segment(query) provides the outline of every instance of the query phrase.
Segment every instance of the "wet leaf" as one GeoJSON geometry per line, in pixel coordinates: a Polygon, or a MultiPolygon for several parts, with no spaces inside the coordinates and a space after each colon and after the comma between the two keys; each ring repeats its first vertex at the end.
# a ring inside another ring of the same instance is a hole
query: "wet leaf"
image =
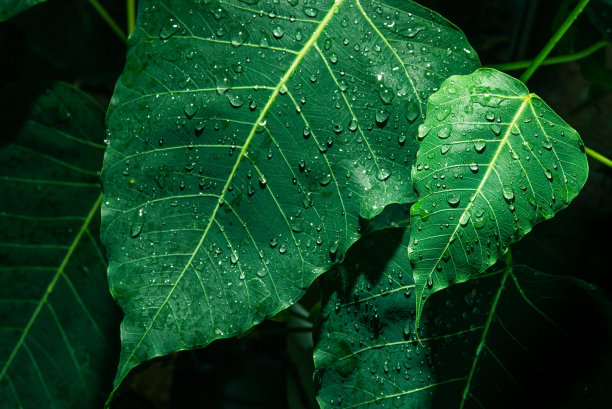
{"type": "Polygon", "coordinates": [[[318,400],[322,408],[382,408],[425,409],[429,408],[606,407],[610,404],[609,385],[612,379],[609,344],[612,338],[612,304],[608,296],[594,286],[573,278],[542,274],[524,266],[499,266],[471,282],[451,287],[432,296],[422,316],[418,340],[415,331],[414,283],[411,278],[407,252],[410,235],[409,229],[388,229],[363,238],[350,250],[344,262],[322,278],[321,287],[324,291],[321,320],[315,333],[315,378],[319,386],[318,400]]]}
{"type": "Polygon", "coordinates": [[[103,240],[110,258],[109,276],[111,292],[126,314],[122,326],[122,354],[116,386],[137,363],[172,351],[201,347],[216,339],[238,334],[296,301],[316,277],[343,259],[346,249],[359,238],[359,217],[370,219],[389,203],[414,201],[409,170],[415,155],[415,135],[424,110],[424,101],[450,74],[472,72],[479,60],[459,30],[436,14],[409,1],[380,2],[347,0],[313,2],[281,2],[271,1],[141,2],[137,26],[131,36],[126,68],[118,83],[107,118],[111,138],[104,162],[103,240]]]}
{"type": "Polygon", "coordinates": [[[569,204],[586,182],[588,167],[583,144],[578,134],[549,108],[537,95],[531,94],[521,82],[496,70],[480,69],[471,75],[450,77],[428,101],[427,121],[419,129],[420,144],[412,180],[420,199],[411,209],[412,240],[408,248],[416,283],[417,322],[426,298],[433,293],[454,284],[466,281],[494,264],[512,242],[517,241],[530,231],[535,224],[550,218],[569,204]],[[451,146],[447,151],[439,149],[445,145],[451,146]]]}

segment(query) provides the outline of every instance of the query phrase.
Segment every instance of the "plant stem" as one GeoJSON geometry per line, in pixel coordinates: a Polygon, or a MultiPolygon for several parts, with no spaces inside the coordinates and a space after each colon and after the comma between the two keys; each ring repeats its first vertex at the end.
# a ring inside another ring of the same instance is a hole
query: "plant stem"
{"type": "Polygon", "coordinates": [[[98,1],[99,0],[89,0],[90,4],[95,8],[98,13],[106,22],[109,26],[122,41],[126,42],[127,38],[125,33],[123,31],[118,25],[115,21],[98,1]]]}
{"type": "Polygon", "coordinates": [[[585,149],[586,153],[594,159],[607,166],[612,168],[612,160],[589,148],[585,146],[585,149]]]}
{"type": "Polygon", "coordinates": [[[127,25],[128,35],[133,31],[135,26],[136,4],[136,0],[127,0],[127,25]]]}
{"type": "MultiPolygon", "coordinates": [[[[605,47],[608,43],[604,40],[601,40],[581,51],[571,54],[556,56],[543,60],[540,65],[543,66],[575,61],[584,58],[605,47]]],[[[528,68],[532,64],[534,60],[522,60],[513,62],[489,65],[487,66],[503,71],[508,71],[528,68]]]]}
{"type": "Polygon", "coordinates": [[[536,70],[542,63],[558,42],[576,19],[581,13],[590,0],[581,0],[554,34],[549,41],[532,62],[530,66],[523,73],[519,79],[524,83],[526,83],[536,70]]]}

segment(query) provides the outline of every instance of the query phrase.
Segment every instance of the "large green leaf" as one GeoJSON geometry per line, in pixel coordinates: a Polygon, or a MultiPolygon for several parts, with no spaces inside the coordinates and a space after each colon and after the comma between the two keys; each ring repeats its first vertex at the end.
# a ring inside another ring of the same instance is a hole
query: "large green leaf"
{"type": "Polygon", "coordinates": [[[0,0],[0,22],[4,21],[17,14],[33,6],[47,0],[0,0]]]}
{"type": "Polygon", "coordinates": [[[478,65],[477,57],[459,30],[436,14],[409,1],[372,2],[355,0],[319,1],[185,1],[141,1],[137,26],[131,37],[131,48],[107,117],[110,140],[104,163],[103,241],[110,257],[109,278],[112,293],[126,314],[122,326],[122,354],[116,384],[139,362],[173,351],[204,346],[215,339],[235,335],[295,302],[317,276],[343,257],[344,252],[358,237],[359,217],[371,218],[389,203],[413,201],[409,170],[415,154],[415,133],[424,109],[424,101],[451,73],[470,72],[478,65]]]}
{"type": "Polygon", "coordinates": [[[322,279],[321,285],[325,292],[321,319],[316,333],[314,353],[319,402],[322,408],[400,408],[404,409],[477,408],[563,408],[610,407],[612,396],[608,386],[612,381],[611,352],[609,346],[612,341],[612,301],[600,290],[575,278],[548,276],[522,266],[504,266],[471,282],[449,288],[432,297],[422,317],[419,344],[415,332],[414,288],[406,250],[410,237],[409,229],[390,229],[362,239],[349,252],[345,261],[322,279]]]}
{"type": "Polygon", "coordinates": [[[98,169],[104,153],[104,111],[85,94],[66,84],[56,83],[45,89],[21,84],[5,89],[0,95],[4,107],[0,120],[5,125],[0,147],[0,304],[0,406],[20,408],[57,408],[94,407],[102,404],[110,389],[115,360],[118,356],[117,334],[118,312],[107,289],[106,266],[98,238],[100,204],[102,196],[98,180],[98,169]]]}
{"type": "Polygon", "coordinates": [[[551,110],[538,96],[531,94],[520,81],[493,69],[480,69],[470,75],[450,77],[428,101],[427,118],[419,130],[420,147],[413,170],[412,181],[420,199],[411,209],[412,240],[408,248],[416,282],[417,323],[426,298],[432,293],[455,283],[463,282],[493,265],[509,244],[520,239],[537,223],[549,218],[568,205],[586,182],[588,167],[583,144],[577,133],[551,110]]]}

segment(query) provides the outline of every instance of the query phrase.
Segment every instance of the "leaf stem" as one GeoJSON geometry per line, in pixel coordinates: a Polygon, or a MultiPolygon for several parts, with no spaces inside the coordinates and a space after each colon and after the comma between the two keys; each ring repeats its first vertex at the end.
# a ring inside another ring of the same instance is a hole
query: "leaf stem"
{"type": "Polygon", "coordinates": [[[528,81],[536,70],[543,62],[558,42],[563,36],[576,19],[579,16],[590,0],[581,0],[575,8],[570,13],[566,19],[552,36],[548,42],[532,62],[525,72],[519,78],[524,84],[528,81]]]}
{"type": "Polygon", "coordinates": [[[127,27],[128,35],[133,31],[135,26],[136,6],[136,0],[127,0],[127,27]]]}
{"type": "Polygon", "coordinates": [[[127,40],[126,34],[123,31],[115,21],[99,2],[98,0],[89,0],[90,4],[95,8],[98,13],[105,21],[113,31],[122,41],[126,42],[127,40]]]}
{"type": "MultiPolygon", "coordinates": [[[[605,47],[608,43],[604,40],[601,40],[581,51],[571,54],[557,56],[546,59],[540,63],[541,66],[551,65],[574,61],[579,60],[588,56],[605,47]]],[[[523,60],[512,62],[488,65],[488,67],[503,71],[508,71],[528,68],[532,64],[534,60],[523,60]]]]}
{"type": "Polygon", "coordinates": [[[585,146],[585,149],[586,153],[594,159],[607,166],[611,168],[612,168],[612,160],[593,150],[585,146]]]}

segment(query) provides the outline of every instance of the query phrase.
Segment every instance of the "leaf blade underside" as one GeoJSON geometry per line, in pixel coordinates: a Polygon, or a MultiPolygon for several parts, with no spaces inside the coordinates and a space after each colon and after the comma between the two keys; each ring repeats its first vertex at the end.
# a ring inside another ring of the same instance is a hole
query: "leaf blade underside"
{"type": "Polygon", "coordinates": [[[118,312],[106,288],[106,265],[98,238],[100,204],[102,197],[97,170],[103,156],[104,111],[85,94],[67,84],[55,83],[45,88],[21,84],[8,87],[2,92],[2,100],[14,104],[2,114],[7,116],[5,123],[16,128],[7,132],[0,151],[0,186],[3,192],[0,201],[0,312],[2,316],[0,346],[0,399],[4,405],[25,408],[91,406],[101,405],[110,389],[116,349],[113,340],[118,312]]]}
{"type": "Polygon", "coordinates": [[[122,325],[123,349],[116,387],[133,367],[144,360],[178,350],[204,346],[215,339],[235,335],[293,303],[319,274],[341,259],[347,248],[358,238],[359,217],[371,218],[388,203],[414,201],[408,170],[414,154],[414,136],[427,97],[450,73],[471,72],[479,63],[461,32],[437,15],[410,2],[377,3],[343,0],[322,2],[318,7],[290,3],[213,1],[198,5],[188,2],[142,2],[137,27],[132,36],[126,69],[119,81],[107,118],[111,138],[104,165],[103,241],[108,249],[110,290],[127,315],[122,325]]]}
{"type": "Polygon", "coordinates": [[[608,362],[611,355],[607,345],[612,334],[612,304],[604,292],[578,279],[541,274],[521,265],[496,268],[471,282],[451,287],[435,294],[423,313],[419,339],[415,331],[414,282],[411,278],[407,252],[410,235],[409,229],[388,229],[362,239],[350,250],[346,260],[321,279],[324,292],[321,318],[315,330],[315,378],[319,386],[318,399],[321,408],[475,408],[488,407],[511,408],[529,406],[547,407],[580,406],[606,407],[612,399],[606,387],[612,375],[608,362]],[[576,333],[590,333],[589,337],[575,337],[576,333]]]}

